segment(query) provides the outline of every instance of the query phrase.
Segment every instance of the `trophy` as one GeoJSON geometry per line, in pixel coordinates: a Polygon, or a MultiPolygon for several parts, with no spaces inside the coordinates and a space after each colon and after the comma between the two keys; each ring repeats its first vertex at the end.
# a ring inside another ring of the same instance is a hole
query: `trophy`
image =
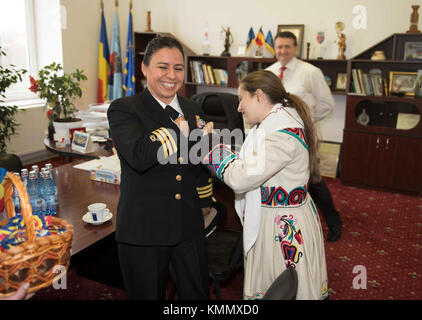
{"type": "Polygon", "coordinates": [[[346,49],[346,37],[344,33],[342,33],[345,27],[344,23],[340,21],[339,21],[335,24],[335,28],[337,33],[338,39],[334,42],[337,42],[338,46],[338,54],[337,59],[340,60],[346,60],[345,54],[344,53],[346,49]]]}
{"type": "Polygon", "coordinates": [[[318,55],[317,59],[323,59],[322,55],[324,47],[322,45],[325,39],[325,32],[321,32],[323,31],[319,32],[318,31],[316,39],[318,44],[318,55]]]}
{"type": "Polygon", "coordinates": [[[202,49],[202,51],[203,55],[208,56],[210,55],[210,43],[208,31],[208,23],[205,29],[203,36],[201,45],[202,49]]]}

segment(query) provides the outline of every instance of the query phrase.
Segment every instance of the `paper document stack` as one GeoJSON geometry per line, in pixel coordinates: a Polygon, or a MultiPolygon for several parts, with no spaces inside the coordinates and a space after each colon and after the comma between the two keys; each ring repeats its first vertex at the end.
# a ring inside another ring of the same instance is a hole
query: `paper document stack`
{"type": "Polygon", "coordinates": [[[83,125],[86,129],[92,136],[96,136],[104,138],[108,138],[108,132],[109,126],[107,116],[107,111],[110,104],[90,104],[89,110],[85,111],[80,111],[77,113],[77,117],[83,120],[83,125]]]}

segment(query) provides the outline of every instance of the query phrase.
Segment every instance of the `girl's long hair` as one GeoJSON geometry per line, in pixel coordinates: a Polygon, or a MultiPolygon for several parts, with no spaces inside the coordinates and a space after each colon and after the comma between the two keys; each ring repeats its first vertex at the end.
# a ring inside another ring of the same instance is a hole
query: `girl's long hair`
{"type": "Polygon", "coordinates": [[[317,155],[317,146],[318,140],[316,130],[311,115],[309,107],[302,99],[295,95],[287,93],[279,78],[272,72],[265,70],[250,73],[240,81],[242,88],[251,94],[255,94],[256,90],[261,89],[273,104],[280,103],[284,106],[294,108],[298,113],[304,124],[305,137],[309,150],[310,174],[310,180],[313,184],[321,180],[317,155]]]}

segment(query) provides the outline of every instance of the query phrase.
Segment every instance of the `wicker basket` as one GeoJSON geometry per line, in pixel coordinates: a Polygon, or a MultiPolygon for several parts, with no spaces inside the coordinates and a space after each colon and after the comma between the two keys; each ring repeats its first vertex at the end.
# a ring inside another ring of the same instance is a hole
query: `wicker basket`
{"type": "Polygon", "coordinates": [[[0,227],[5,226],[10,218],[15,216],[14,204],[12,199],[13,189],[13,185],[17,188],[20,200],[22,217],[25,225],[26,235],[26,241],[3,252],[0,252],[0,298],[4,298],[11,295],[16,292],[20,285],[25,282],[31,283],[27,292],[31,293],[48,286],[63,276],[64,272],[59,272],[55,267],[61,265],[68,269],[71,255],[71,245],[73,233],[73,226],[64,220],[55,217],[51,217],[51,224],[62,228],[66,231],[64,233],[42,237],[36,237],[32,214],[32,209],[29,198],[24,185],[20,178],[11,172],[7,172],[4,185],[4,197],[6,210],[8,219],[0,222],[0,227]]]}

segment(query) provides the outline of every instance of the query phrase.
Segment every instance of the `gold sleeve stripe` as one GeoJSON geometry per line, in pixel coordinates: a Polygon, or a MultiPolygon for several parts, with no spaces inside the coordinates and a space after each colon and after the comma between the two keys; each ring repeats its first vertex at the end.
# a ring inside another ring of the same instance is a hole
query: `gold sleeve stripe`
{"type": "Polygon", "coordinates": [[[205,198],[212,196],[212,189],[209,193],[205,194],[199,194],[199,198],[202,198],[200,199],[205,198]]]}
{"type": "Polygon", "coordinates": [[[162,145],[164,153],[165,158],[169,157],[168,156],[168,153],[166,144],[162,137],[156,132],[158,131],[154,131],[153,133],[160,141],[162,145]]]}
{"type": "Polygon", "coordinates": [[[204,190],[204,191],[208,189],[212,189],[213,184],[209,184],[209,185],[202,187],[197,187],[198,192],[199,191],[204,190]]]}
{"type": "Polygon", "coordinates": [[[169,142],[171,145],[174,153],[177,152],[178,148],[177,150],[177,145],[173,138],[173,137],[168,131],[166,128],[159,128],[163,130],[161,131],[164,131],[168,138],[169,142]]]}
{"type": "Polygon", "coordinates": [[[169,139],[163,130],[160,128],[153,132],[158,136],[159,135],[163,140],[165,144],[167,149],[168,149],[169,155],[172,155],[174,153],[173,149],[171,145],[168,141],[169,139]]]}
{"type": "Polygon", "coordinates": [[[197,190],[198,194],[203,195],[201,194],[205,194],[211,192],[212,194],[213,189],[212,188],[202,191],[197,190]]]}

